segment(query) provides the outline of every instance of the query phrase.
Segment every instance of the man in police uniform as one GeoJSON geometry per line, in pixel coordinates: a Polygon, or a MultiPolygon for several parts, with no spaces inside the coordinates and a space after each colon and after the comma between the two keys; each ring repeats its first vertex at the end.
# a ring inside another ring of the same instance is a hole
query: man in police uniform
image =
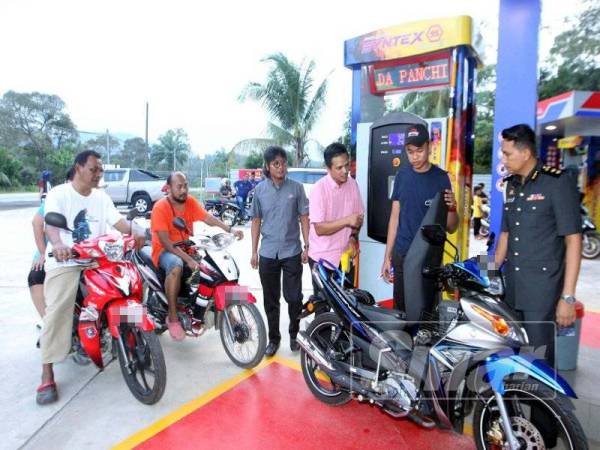
{"type": "Polygon", "coordinates": [[[582,229],[577,191],[572,178],[562,174],[560,170],[541,165],[536,156],[535,133],[528,125],[521,124],[502,130],[502,162],[510,174],[505,180],[505,201],[503,211],[501,232],[497,247],[495,260],[498,265],[505,261],[506,293],[505,299],[522,317],[531,345],[535,348],[546,346],[546,359],[549,364],[554,365],[555,328],[552,321],[559,327],[571,326],[575,320],[575,289],[581,261],[582,229]]]}

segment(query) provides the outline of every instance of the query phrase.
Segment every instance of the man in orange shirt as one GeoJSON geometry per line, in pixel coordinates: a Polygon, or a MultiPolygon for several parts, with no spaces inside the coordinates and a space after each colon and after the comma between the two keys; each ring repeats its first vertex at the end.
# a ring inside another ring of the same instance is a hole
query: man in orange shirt
{"type": "MultiPolygon", "coordinates": [[[[169,305],[167,324],[171,337],[179,341],[185,339],[185,333],[177,317],[176,303],[179,292],[184,263],[192,270],[196,270],[199,266],[193,258],[179,248],[172,246],[174,242],[188,239],[193,229],[193,222],[202,221],[211,226],[217,226],[228,232],[232,232],[231,227],[207,212],[195,198],[188,195],[188,186],[187,177],[181,172],[172,172],[167,179],[169,193],[167,197],[160,200],[154,205],[151,222],[152,238],[152,258],[155,266],[164,269],[166,274],[165,289],[169,305]],[[187,229],[181,231],[173,225],[173,220],[176,216],[184,219],[187,229]]],[[[243,239],[243,232],[236,229],[233,233],[238,239],[243,239]]]]}

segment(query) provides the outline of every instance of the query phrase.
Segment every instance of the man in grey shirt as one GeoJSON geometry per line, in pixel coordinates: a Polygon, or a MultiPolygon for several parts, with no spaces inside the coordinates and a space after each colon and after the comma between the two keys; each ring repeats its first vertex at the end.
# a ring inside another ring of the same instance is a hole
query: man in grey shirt
{"type": "Polygon", "coordinates": [[[299,328],[299,317],[302,307],[302,278],[303,266],[308,260],[309,206],[302,184],[287,178],[287,154],[281,147],[271,146],[264,152],[264,170],[267,178],[256,187],[251,209],[252,223],[251,229],[252,243],[252,251],[251,264],[254,269],[258,268],[263,290],[264,303],[269,329],[269,341],[266,351],[266,356],[273,356],[279,347],[281,336],[279,328],[281,286],[283,283],[283,296],[288,304],[290,343],[291,351],[298,351],[299,347],[296,338],[299,328]],[[300,239],[300,225],[305,245],[302,249],[300,239]],[[262,234],[262,241],[259,253],[258,248],[259,238],[262,234]]]}

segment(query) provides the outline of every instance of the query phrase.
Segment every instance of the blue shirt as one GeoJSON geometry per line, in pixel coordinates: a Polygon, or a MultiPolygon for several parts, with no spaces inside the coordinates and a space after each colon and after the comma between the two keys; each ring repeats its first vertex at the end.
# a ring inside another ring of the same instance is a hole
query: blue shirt
{"type": "Polygon", "coordinates": [[[400,217],[393,251],[405,257],[413,240],[430,205],[431,201],[436,194],[446,189],[451,189],[448,173],[433,164],[428,171],[423,173],[415,172],[411,166],[406,166],[398,171],[394,180],[394,188],[391,200],[400,202],[400,217]]]}
{"type": "Polygon", "coordinates": [[[239,180],[234,183],[234,186],[236,190],[236,195],[241,197],[246,198],[248,194],[253,188],[254,187],[250,181],[240,180],[239,180]]]}
{"type": "MultiPolygon", "coordinates": [[[[44,218],[44,214],[45,210],[44,201],[42,201],[36,213],[37,214],[44,218]]],[[[33,257],[33,261],[37,260],[40,257],[40,253],[37,247],[33,257]]],[[[47,239],[45,235],[44,236],[44,240],[47,245],[47,239]]]]}

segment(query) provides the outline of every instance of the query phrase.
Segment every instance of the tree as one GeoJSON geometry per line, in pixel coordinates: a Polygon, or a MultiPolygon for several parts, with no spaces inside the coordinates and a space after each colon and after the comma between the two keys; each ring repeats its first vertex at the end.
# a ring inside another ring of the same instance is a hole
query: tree
{"type": "Polygon", "coordinates": [[[189,157],[191,151],[187,135],[183,129],[171,129],[159,137],[159,143],[152,146],[151,157],[151,164],[155,169],[170,170],[175,170],[183,168],[189,157]]]}
{"type": "Polygon", "coordinates": [[[120,153],[121,143],[118,139],[108,134],[108,149],[107,146],[107,134],[102,134],[93,139],[86,141],[84,145],[87,149],[96,151],[101,155],[104,163],[108,163],[110,159],[110,163],[113,164],[119,163],[117,155],[120,153]],[[108,153],[110,151],[110,158],[108,153]]]}
{"type": "Polygon", "coordinates": [[[600,0],[583,0],[583,11],[576,17],[565,20],[570,28],[556,36],[553,46],[541,69],[538,90],[538,98],[542,100],[570,90],[600,90],[600,0]]]}
{"type": "Polygon", "coordinates": [[[324,106],[327,89],[327,78],[324,79],[311,96],[314,84],[313,73],[315,69],[315,62],[311,61],[298,65],[292,62],[282,53],[276,53],[261,60],[272,65],[268,73],[265,84],[250,82],[241,93],[239,100],[244,101],[248,98],[262,103],[271,118],[268,124],[268,134],[281,145],[290,145],[294,148],[296,165],[302,165],[305,157],[304,146],[324,106]]]}
{"type": "Polygon", "coordinates": [[[477,73],[476,88],[476,100],[475,137],[473,162],[474,168],[474,173],[489,173],[491,169],[493,146],[494,111],[495,105],[496,65],[488,65],[477,73]]]}
{"type": "Polygon", "coordinates": [[[74,124],[65,110],[66,105],[58,96],[39,93],[19,93],[12,91],[7,91],[0,101],[0,145],[9,148],[22,148],[31,159],[38,170],[44,169],[47,163],[48,156],[51,151],[61,149],[66,145],[73,144],[77,141],[78,137],[74,124]]]}
{"type": "Polygon", "coordinates": [[[263,157],[263,153],[257,150],[253,150],[246,158],[244,166],[247,168],[261,168],[263,165],[264,160],[263,157]]]}
{"type": "Polygon", "coordinates": [[[146,166],[147,149],[145,141],[141,138],[137,137],[128,139],[124,143],[120,157],[125,167],[131,167],[142,168],[146,166]]]}

